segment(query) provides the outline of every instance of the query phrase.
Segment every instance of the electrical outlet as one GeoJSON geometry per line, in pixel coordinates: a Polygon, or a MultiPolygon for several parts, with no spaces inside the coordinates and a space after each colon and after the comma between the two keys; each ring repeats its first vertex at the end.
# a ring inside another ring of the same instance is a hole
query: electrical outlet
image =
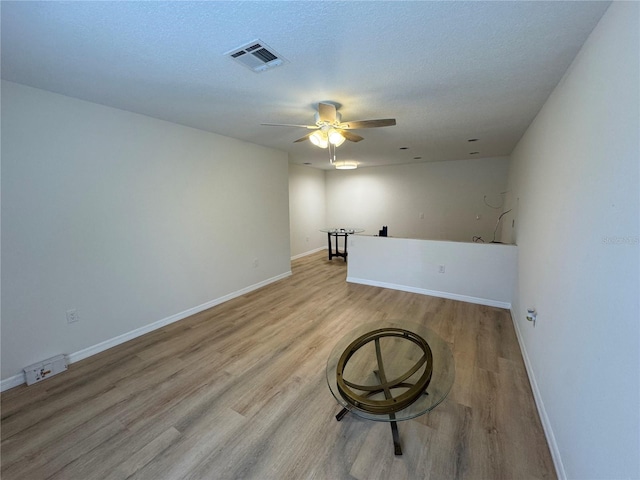
{"type": "Polygon", "coordinates": [[[70,309],[66,311],[66,313],[67,323],[72,324],[70,323],[75,323],[79,321],[79,318],[76,309],[70,309]]]}
{"type": "Polygon", "coordinates": [[[424,213],[421,212],[419,216],[420,219],[424,220],[425,216],[424,213]]]}
{"type": "Polygon", "coordinates": [[[445,273],[445,265],[439,265],[438,270],[439,273],[445,273]]]}
{"type": "Polygon", "coordinates": [[[253,260],[253,268],[258,268],[259,266],[259,258],[258,260],[257,258],[253,260]]]}

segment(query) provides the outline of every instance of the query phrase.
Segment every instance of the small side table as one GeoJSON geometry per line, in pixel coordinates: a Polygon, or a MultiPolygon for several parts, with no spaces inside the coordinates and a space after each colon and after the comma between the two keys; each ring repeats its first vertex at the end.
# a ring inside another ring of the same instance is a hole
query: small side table
{"type": "Polygon", "coordinates": [[[347,260],[347,250],[348,236],[351,234],[361,233],[365,230],[361,228],[328,228],[319,230],[327,233],[328,243],[329,261],[334,257],[342,257],[346,263],[347,260]],[[338,243],[341,236],[344,240],[344,247],[341,253],[338,243]],[[333,250],[331,237],[335,237],[335,251],[333,250]]]}

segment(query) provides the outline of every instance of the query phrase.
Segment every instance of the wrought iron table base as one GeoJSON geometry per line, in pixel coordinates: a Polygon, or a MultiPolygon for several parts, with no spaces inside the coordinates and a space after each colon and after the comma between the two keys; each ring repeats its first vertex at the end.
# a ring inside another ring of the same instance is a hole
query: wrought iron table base
{"type": "Polygon", "coordinates": [[[437,335],[422,326],[411,324],[411,331],[398,324],[390,322],[381,328],[370,329],[366,324],[345,337],[334,347],[327,364],[327,380],[332,393],[342,408],[334,417],[340,422],[349,411],[360,417],[376,421],[390,422],[395,456],[403,455],[397,422],[411,419],[430,411],[446,397],[454,378],[453,361],[450,349],[437,335]],[[435,384],[431,382],[433,374],[434,353],[439,364],[435,384]]]}
{"type": "MultiPolygon", "coordinates": [[[[394,447],[394,453],[397,457],[402,455],[402,451],[400,443],[399,430],[398,432],[397,422],[392,420],[390,423],[391,428],[394,447]]],[[[347,408],[343,408],[336,416],[336,421],[341,421],[344,417],[349,411],[347,408]]],[[[390,418],[395,418],[395,414],[390,414],[390,418]]]]}
{"type": "MultiPolygon", "coordinates": [[[[401,449],[399,433],[397,423],[395,420],[395,413],[390,413],[389,415],[393,441],[394,447],[394,454],[398,456],[402,455],[402,449],[401,449]]],[[[335,417],[337,421],[341,421],[346,415],[350,411],[346,408],[342,408],[339,413],[335,417]]],[[[378,371],[374,371],[374,373],[379,380],[380,377],[378,371]]],[[[380,392],[382,390],[370,392],[370,395],[372,395],[380,392]]],[[[409,386],[409,384],[402,384],[398,386],[409,386]]],[[[429,394],[426,391],[422,394],[427,395],[429,394]]]]}
{"type": "MultiPolygon", "coordinates": [[[[337,368],[338,388],[347,402],[360,409],[389,416],[393,439],[395,455],[402,455],[395,412],[415,401],[421,394],[425,393],[431,379],[432,369],[432,352],[427,342],[418,335],[407,330],[395,328],[385,328],[369,332],[361,336],[351,343],[341,356],[337,368]],[[398,337],[411,341],[421,348],[423,355],[404,375],[392,380],[388,380],[385,371],[381,349],[380,339],[387,337],[398,337]],[[379,384],[374,386],[356,384],[346,380],[343,376],[343,372],[346,365],[355,352],[372,341],[374,342],[378,369],[373,372],[379,384]],[[426,367],[420,379],[415,383],[405,382],[421,368],[425,363],[426,367]],[[406,393],[398,397],[393,397],[391,390],[398,389],[409,389],[406,393]],[[369,398],[384,392],[385,400],[381,402],[369,398]],[[355,393],[351,388],[365,392],[361,394],[355,393]]],[[[339,421],[343,418],[348,409],[344,408],[335,418],[339,421]]]]}
{"type": "Polygon", "coordinates": [[[328,240],[328,255],[330,260],[334,257],[342,257],[346,263],[347,259],[347,252],[348,232],[327,232],[328,240]],[[343,252],[339,251],[339,241],[340,237],[344,239],[344,247],[343,252]],[[331,236],[335,237],[335,251],[333,250],[331,236]]]}

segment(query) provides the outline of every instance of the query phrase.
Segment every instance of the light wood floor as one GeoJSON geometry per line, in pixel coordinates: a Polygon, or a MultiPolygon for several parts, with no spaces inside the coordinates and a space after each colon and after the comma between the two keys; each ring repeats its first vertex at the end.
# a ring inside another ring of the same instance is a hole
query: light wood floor
{"type": "Polygon", "coordinates": [[[1,394],[1,479],[237,479],[531,479],[556,478],[508,311],[392,290],[345,283],[346,268],[342,259],[327,260],[323,252],[293,261],[293,276],[70,366],[67,372],[30,387],[20,386],[1,394]],[[340,410],[326,385],[324,368],[327,357],[339,337],[366,321],[405,318],[424,323],[450,343],[456,361],[456,379],[449,397],[431,413],[399,424],[404,456],[394,457],[389,424],[362,420],[350,414],[338,423],[333,416],[340,410]]]}

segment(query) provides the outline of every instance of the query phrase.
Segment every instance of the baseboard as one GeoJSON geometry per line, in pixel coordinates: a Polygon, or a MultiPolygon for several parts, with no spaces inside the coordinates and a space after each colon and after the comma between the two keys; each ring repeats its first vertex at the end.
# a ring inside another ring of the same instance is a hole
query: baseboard
{"type": "Polygon", "coordinates": [[[347,282],[392,289],[397,290],[443,298],[477,304],[500,308],[510,309],[512,305],[508,302],[503,302],[490,299],[486,299],[453,293],[437,291],[402,285],[376,281],[352,277],[347,277],[347,282]]]}
{"type": "MultiPolygon", "coordinates": [[[[68,363],[74,363],[143,335],[190,316],[265,286],[290,276],[293,272],[289,271],[284,273],[210,301],[178,313],[97,344],[79,351],[67,355],[68,363]]],[[[25,383],[24,373],[22,373],[0,381],[0,391],[4,391],[25,383]]]]}
{"type": "Polygon", "coordinates": [[[559,480],[566,480],[567,478],[559,450],[552,427],[543,402],[525,345],[518,323],[515,319],[517,318],[514,311],[510,309],[511,316],[517,338],[523,358],[536,405],[550,450],[553,462],[556,470],[556,474],[559,480]]]}
{"type": "Polygon", "coordinates": [[[320,247],[291,257],[292,261],[318,252],[323,250],[327,250],[329,248],[326,246],[322,247],[320,247]]]}
{"type": "Polygon", "coordinates": [[[0,392],[16,387],[26,382],[24,374],[25,373],[21,373],[0,381],[0,392]]]}

